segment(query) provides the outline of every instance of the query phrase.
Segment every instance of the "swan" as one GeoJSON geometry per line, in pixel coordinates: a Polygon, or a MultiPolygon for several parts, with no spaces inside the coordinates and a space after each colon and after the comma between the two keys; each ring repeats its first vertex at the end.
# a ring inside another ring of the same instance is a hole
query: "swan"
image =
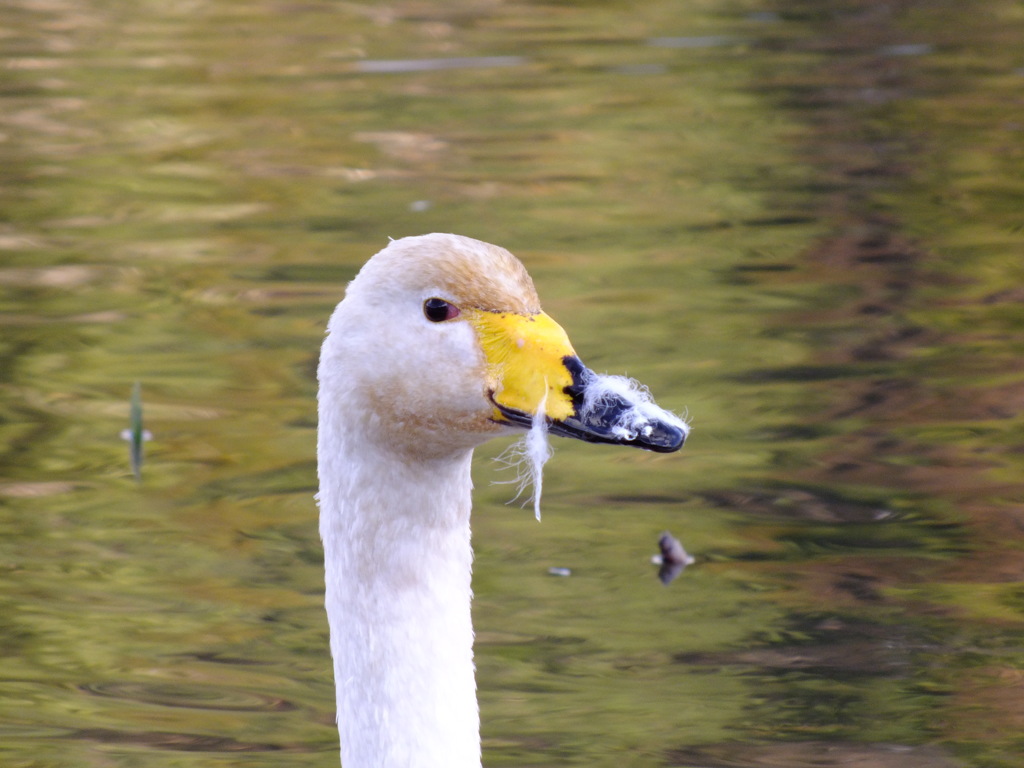
{"type": "Polygon", "coordinates": [[[588,441],[631,445],[655,451],[677,451],[686,439],[687,425],[614,377],[598,376],[582,366],[562,328],[542,311],[532,280],[523,265],[506,249],[454,234],[432,234],[393,240],[361,268],[330,318],[318,368],[318,459],[320,532],[324,548],[326,600],[337,697],[337,716],[343,768],[480,768],[481,757],[471,621],[470,464],[474,447],[492,438],[533,428],[588,441]]]}

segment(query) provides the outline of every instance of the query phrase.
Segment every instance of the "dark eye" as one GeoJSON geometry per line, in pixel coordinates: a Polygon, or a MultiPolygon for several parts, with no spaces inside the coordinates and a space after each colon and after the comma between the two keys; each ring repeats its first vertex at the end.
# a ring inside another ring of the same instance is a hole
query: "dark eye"
{"type": "Polygon", "coordinates": [[[441,322],[453,319],[460,314],[458,307],[445,300],[436,297],[427,299],[424,303],[423,308],[425,317],[432,322],[441,322]]]}

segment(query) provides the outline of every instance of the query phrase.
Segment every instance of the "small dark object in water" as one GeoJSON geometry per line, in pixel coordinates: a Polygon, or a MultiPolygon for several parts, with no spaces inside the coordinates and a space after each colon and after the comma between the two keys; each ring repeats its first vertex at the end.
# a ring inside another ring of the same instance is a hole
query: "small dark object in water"
{"type": "Polygon", "coordinates": [[[664,531],[659,539],[660,554],[651,559],[656,564],[660,565],[658,576],[662,583],[666,585],[670,583],[681,574],[685,567],[695,562],[694,558],[686,552],[680,541],[672,536],[670,532],[664,531]]]}
{"type": "Polygon", "coordinates": [[[129,442],[129,455],[132,472],[136,480],[140,480],[143,460],[143,443],[152,437],[148,430],[143,429],[141,393],[141,384],[137,381],[133,386],[130,409],[130,428],[121,432],[121,438],[129,442]]]}

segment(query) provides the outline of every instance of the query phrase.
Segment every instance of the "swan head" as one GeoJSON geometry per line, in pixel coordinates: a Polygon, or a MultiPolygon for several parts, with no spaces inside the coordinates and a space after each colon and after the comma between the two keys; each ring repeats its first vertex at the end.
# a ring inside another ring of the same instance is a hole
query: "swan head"
{"type": "Polygon", "coordinates": [[[461,453],[494,436],[529,428],[541,411],[551,433],[589,441],[623,444],[660,452],[680,449],[687,435],[687,425],[614,377],[597,376],[582,365],[563,329],[542,311],[532,280],[523,265],[506,249],[457,235],[433,234],[396,240],[370,259],[350,284],[331,319],[320,362],[321,419],[341,419],[346,436],[366,444],[425,458],[461,453]],[[325,407],[329,399],[345,408],[325,407]]]}

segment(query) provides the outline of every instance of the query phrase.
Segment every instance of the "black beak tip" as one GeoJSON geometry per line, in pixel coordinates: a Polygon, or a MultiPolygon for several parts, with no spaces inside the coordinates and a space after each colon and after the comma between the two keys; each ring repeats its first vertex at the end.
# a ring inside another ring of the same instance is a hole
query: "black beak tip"
{"type": "Polygon", "coordinates": [[[682,448],[687,438],[687,430],[667,422],[661,421],[652,426],[650,434],[641,436],[637,441],[638,446],[653,451],[667,453],[676,452],[682,448]]]}
{"type": "Polygon", "coordinates": [[[681,450],[688,434],[686,428],[662,419],[651,420],[645,425],[631,434],[624,434],[622,430],[617,428],[615,420],[580,419],[574,416],[568,419],[549,423],[549,429],[552,434],[590,442],[629,446],[660,453],[669,453],[681,450]]]}

